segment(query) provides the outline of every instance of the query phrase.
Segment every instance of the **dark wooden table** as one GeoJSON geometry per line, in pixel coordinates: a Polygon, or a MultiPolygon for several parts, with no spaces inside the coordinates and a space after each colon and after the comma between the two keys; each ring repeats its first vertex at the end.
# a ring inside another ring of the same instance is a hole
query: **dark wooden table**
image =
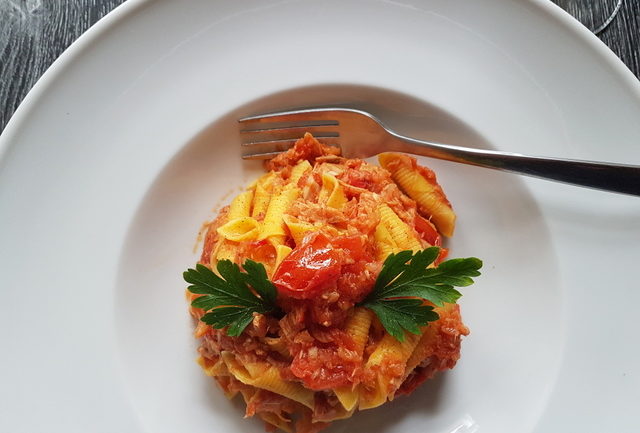
{"type": "MultiPolygon", "coordinates": [[[[98,20],[125,0],[0,0],[0,132],[6,124],[24,97],[37,80],[66,47],[98,20]]],[[[622,60],[636,75],[640,78],[640,0],[554,0],[558,4],[597,34],[622,60]],[[598,27],[602,26],[621,1],[621,6],[610,24],[598,32],[598,27]]]]}

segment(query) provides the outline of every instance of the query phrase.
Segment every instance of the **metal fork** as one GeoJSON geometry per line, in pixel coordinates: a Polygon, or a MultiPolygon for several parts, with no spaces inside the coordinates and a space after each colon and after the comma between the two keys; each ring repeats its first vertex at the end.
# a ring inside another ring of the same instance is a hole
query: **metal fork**
{"type": "Polygon", "coordinates": [[[510,172],[608,191],[640,196],[640,166],[546,157],[527,156],[519,154],[462,147],[419,140],[400,135],[386,127],[371,114],[360,110],[344,108],[314,108],[260,115],[240,119],[242,144],[242,158],[247,159],[269,159],[291,147],[305,132],[310,132],[323,143],[340,146],[343,156],[350,158],[365,158],[387,151],[403,152],[510,172]]]}

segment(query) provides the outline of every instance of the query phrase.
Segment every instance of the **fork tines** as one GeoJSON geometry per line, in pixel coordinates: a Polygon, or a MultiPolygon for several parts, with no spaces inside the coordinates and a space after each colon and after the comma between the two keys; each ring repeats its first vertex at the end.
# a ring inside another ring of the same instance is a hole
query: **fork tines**
{"type": "Polygon", "coordinates": [[[339,136],[338,128],[339,122],[331,118],[328,113],[315,110],[298,110],[243,118],[239,120],[241,127],[242,159],[269,159],[289,148],[307,132],[322,140],[324,144],[337,145],[339,136]]]}

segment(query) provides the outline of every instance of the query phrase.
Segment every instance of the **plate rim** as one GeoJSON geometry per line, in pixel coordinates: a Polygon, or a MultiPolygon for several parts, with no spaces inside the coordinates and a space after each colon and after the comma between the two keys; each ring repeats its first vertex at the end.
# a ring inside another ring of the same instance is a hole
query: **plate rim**
{"type": "MultiPolygon", "coordinates": [[[[0,170],[4,164],[13,140],[28,121],[29,116],[45,93],[74,61],[80,58],[87,49],[121,21],[128,18],[144,6],[152,6],[156,0],[126,0],[104,16],[82,34],[64,50],[58,58],[50,65],[27,93],[22,101],[7,123],[4,130],[0,134],[0,170]]],[[[640,102],[640,81],[620,58],[600,39],[576,19],[550,0],[524,0],[529,4],[542,12],[572,32],[601,58],[623,85],[628,88],[640,102]]]]}
{"type": "MultiPolygon", "coordinates": [[[[66,71],[73,68],[76,61],[82,62],[81,58],[89,53],[102,38],[110,36],[109,32],[137,13],[146,8],[155,6],[154,0],[129,0],[117,7],[108,14],[70,45],[42,76],[28,93],[8,123],[0,138],[0,171],[8,163],[11,150],[15,148],[20,140],[21,134],[33,119],[33,114],[42,100],[46,98],[50,90],[54,89],[66,71]]],[[[552,23],[551,25],[557,25],[576,35],[578,43],[585,42],[584,48],[590,47],[595,56],[594,60],[600,62],[617,82],[630,92],[631,100],[640,101],[640,83],[622,61],[601,41],[568,14],[548,0],[525,0],[524,6],[534,8],[552,23]]]]}

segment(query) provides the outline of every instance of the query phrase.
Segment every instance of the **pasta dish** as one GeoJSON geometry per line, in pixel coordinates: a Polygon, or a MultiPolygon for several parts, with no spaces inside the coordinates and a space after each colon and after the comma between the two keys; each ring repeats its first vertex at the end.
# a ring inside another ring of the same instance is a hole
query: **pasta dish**
{"type": "Polygon", "coordinates": [[[195,336],[200,342],[198,362],[207,375],[213,377],[229,398],[240,395],[246,403],[246,416],[259,416],[270,431],[315,433],[333,421],[349,417],[357,410],[372,409],[411,391],[438,372],[454,367],[460,355],[460,340],[470,332],[461,320],[456,291],[451,287],[470,284],[469,276],[478,276],[478,264],[458,281],[431,282],[463,263],[446,259],[447,249],[442,246],[442,238],[453,235],[456,217],[434,173],[407,155],[392,153],[379,154],[379,167],[361,160],[341,158],[338,148],[324,145],[307,133],[294,147],[265,163],[268,171],[233,199],[207,227],[198,267],[185,272],[185,279],[192,284],[187,292],[191,313],[196,320],[195,336]],[[419,294],[430,290],[434,299],[419,294]]]}

